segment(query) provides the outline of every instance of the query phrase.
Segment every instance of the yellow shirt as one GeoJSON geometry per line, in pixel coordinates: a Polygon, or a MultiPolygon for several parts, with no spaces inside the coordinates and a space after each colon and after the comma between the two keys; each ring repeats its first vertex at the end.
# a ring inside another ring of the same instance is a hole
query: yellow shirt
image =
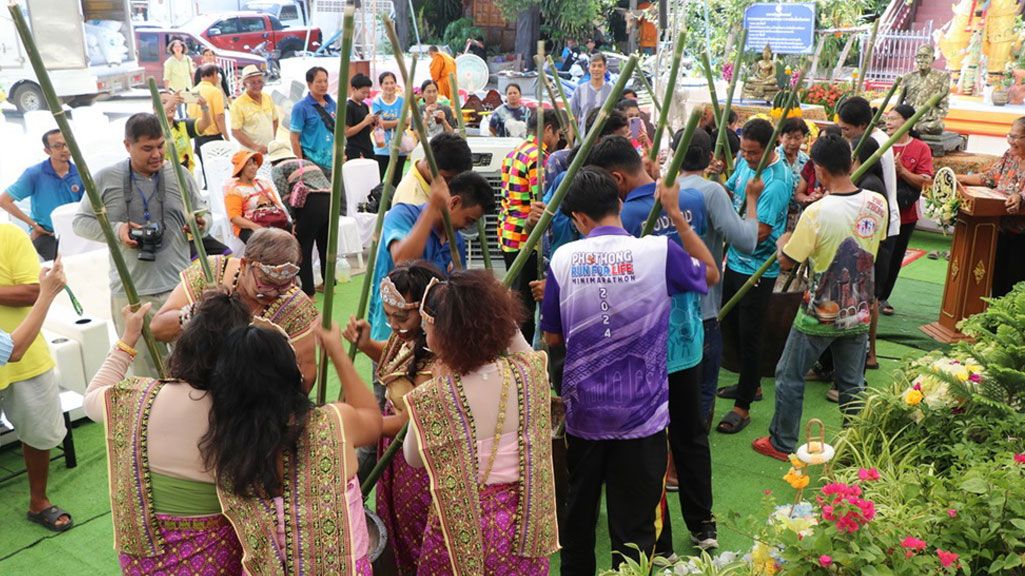
{"type": "Polygon", "coordinates": [[[414,163],[395,189],[392,200],[392,204],[404,203],[406,204],[421,205],[428,202],[430,191],[430,185],[426,180],[417,167],[416,163],[414,163]]]}
{"type": "Polygon", "coordinates": [[[279,117],[277,109],[269,95],[263,94],[259,103],[252,99],[247,92],[243,92],[232,104],[230,108],[230,122],[233,130],[242,130],[256,145],[267,146],[274,138],[274,122],[278,121],[279,117]]]}
{"type": "MultiPolygon", "coordinates": [[[[220,134],[216,124],[216,118],[225,113],[225,97],[220,85],[215,85],[204,79],[197,85],[196,89],[198,93],[206,102],[210,109],[210,113],[213,120],[205,131],[198,133],[203,136],[214,136],[220,134]]],[[[190,115],[198,120],[201,116],[201,111],[198,105],[192,105],[190,115]]]]}
{"type": "MultiPolygon", "coordinates": [[[[0,287],[9,287],[28,284],[38,284],[40,268],[36,253],[29,236],[14,224],[0,224],[0,287]]],[[[0,391],[12,383],[27,380],[42,374],[55,367],[46,342],[40,333],[35,339],[20,361],[0,366],[0,391]]],[[[0,305],[0,330],[11,332],[29,315],[30,306],[19,306],[15,307],[0,305]]]]}
{"type": "Polygon", "coordinates": [[[172,55],[163,63],[163,78],[166,83],[167,88],[174,91],[187,90],[193,88],[193,61],[186,55],[180,61],[172,55]]]}

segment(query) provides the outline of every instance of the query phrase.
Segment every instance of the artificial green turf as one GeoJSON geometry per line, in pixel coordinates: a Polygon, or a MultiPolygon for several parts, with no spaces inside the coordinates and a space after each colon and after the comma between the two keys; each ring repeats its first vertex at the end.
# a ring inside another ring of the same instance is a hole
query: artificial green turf
{"type": "MultiPolygon", "coordinates": [[[[112,543],[102,426],[85,422],[74,429],[79,463],[77,469],[67,470],[60,459],[51,466],[49,493],[52,500],[72,512],[78,525],[68,533],[56,535],[24,520],[28,489],[24,474],[0,484],[0,574],[119,574],[112,543]]],[[[753,439],[766,433],[773,409],[773,382],[763,378],[764,401],[753,404],[751,426],[737,435],[712,434],[714,508],[719,520],[719,538],[722,550],[748,550],[752,541],[727,520],[730,512],[744,514],[757,510],[765,490],[771,490],[785,502],[793,492],[781,479],[788,465],[754,453],[749,446],[753,439]]],[[[884,384],[903,358],[914,357],[939,346],[919,332],[918,326],[936,320],[946,271],[946,261],[921,258],[903,269],[890,301],[898,314],[880,319],[878,351],[882,368],[867,372],[870,387],[884,384]]],[[[840,425],[837,407],[824,399],[826,384],[809,382],[805,393],[804,418],[817,417],[825,422],[828,434],[836,434],[840,425]]],[[[342,322],[356,308],[362,277],[357,275],[352,282],[337,287],[334,318],[342,322]]],[[[692,553],[676,495],[671,493],[669,502],[676,552],[685,554],[692,553]]],[[[911,247],[926,250],[949,250],[949,237],[916,231],[911,247]]],[[[604,506],[597,526],[598,542],[596,553],[600,567],[610,565],[610,557],[604,506]]],[[[0,475],[5,475],[3,468],[21,469],[19,450],[0,450],[0,475]]],[[[365,379],[370,373],[369,361],[361,356],[356,366],[365,379]]],[[[720,417],[733,406],[730,401],[718,400],[715,417],[720,417]]],[[[328,385],[328,398],[336,397],[339,383],[332,373],[328,385]]],[[[720,379],[721,385],[734,384],[737,376],[723,370],[720,379]]],[[[553,574],[558,572],[558,554],[552,561],[553,574]]]]}

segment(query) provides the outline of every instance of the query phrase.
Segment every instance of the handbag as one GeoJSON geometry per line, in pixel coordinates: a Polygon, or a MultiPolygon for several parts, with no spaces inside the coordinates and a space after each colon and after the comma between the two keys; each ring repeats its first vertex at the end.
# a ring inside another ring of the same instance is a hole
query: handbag
{"type": "Polygon", "coordinates": [[[405,130],[402,134],[399,149],[399,154],[408,155],[415,149],[418,144],[418,140],[416,134],[411,130],[405,130]]]}
{"type": "Polygon", "coordinates": [[[321,169],[314,164],[307,165],[304,160],[298,160],[300,166],[289,175],[287,180],[291,187],[288,198],[289,205],[294,208],[300,208],[304,207],[308,194],[312,192],[329,192],[329,190],[316,189],[310,190],[302,177],[306,172],[313,171],[318,171],[321,169]]]}
{"type": "Polygon", "coordinates": [[[901,178],[897,177],[897,186],[896,197],[898,206],[901,211],[905,210],[917,203],[922,194],[922,190],[911,185],[901,178]]]}
{"type": "Polygon", "coordinates": [[[271,227],[285,229],[290,228],[288,217],[285,211],[274,203],[273,199],[269,196],[257,180],[255,183],[258,189],[257,193],[270,202],[270,204],[261,206],[253,210],[247,218],[249,220],[263,227],[271,227]]]}

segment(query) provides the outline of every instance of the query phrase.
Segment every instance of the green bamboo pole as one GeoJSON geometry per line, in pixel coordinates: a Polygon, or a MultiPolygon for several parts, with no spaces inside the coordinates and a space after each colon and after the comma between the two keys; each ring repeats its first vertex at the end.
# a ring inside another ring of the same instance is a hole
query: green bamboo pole
{"type": "Polygon", "coordinates": [[[859,140],[857,145],[852,153],[852,158],[856,158],[866,139],[871,137],[871,132],[877,125],[889,102],[901,83],[901,79],[899,76],[893,84],[885,96],[881,104],[874,115],[868,127],[859,140]]]}
{"type": "MultiPolygon", "coordinates": [[[[324,328],[329,329],[332,322],[332,317],[334,294],[339,222],[338,217],[344,192],[343,172],[344,150],[346,142],[345,123],[341,121],[335,123],[334,136],[334,150],[332,166],[332,182],[329,218],[327,254],[322,254],[321,258],[326,260],[325,265],[322,319],[324,328]]],[[[354,8],[348,4],[344,10],[342,28],[343,32],[339,65],[337,103],[341,106],[345,106],[348,98],[350,57],[352,52],[354,25],[354,8]]],[[[326,401],[327,378],[329,363],[325,350],[321,349],[317,394],[317,403],[323,405],[326,401]]]]}
{"type": "Polygon", "coordinates": [[[871,65],[871,60],[873,56],[876,39],[881,18],[877,15],[872,27],[868,43],[865,48],[862,63],[859,72],[859,76],[854,85],[854,94],[857,95],[861,92],[867,72],[871,65]]]}
{"type": "MultiPolygon", "coordinates": [[[[941,93],[935,95],[897,130],[888,140],[856,170],[851,175],[852,182],[856,182],[898,141],[911,130],[923,115],[937,105],[945,95],[941,93]]],[[[777,254],[773,254],[745,283],[730,300],[723,305],[717,319],[721,322],[729,312],[761,277],[777,259],[777,254]]]]}
{"type": "Polygon", "coordinates": [[[649,94],[656,112],[660,115],[662,107],[657,95],[652,85],[644,75],[642,70],[638,67],[635,71],[635,75],[636,77],[644,88],[649,94]]]}
{"type": "MultiPolygon", "coordinates": [[[[390,17],[386,13],[383,17],[385,29],[392,47],[395,59],[404,83],[409,86],[414,80],[406,66],[403,53],[400,46],[394,24],[390,17]]],[[[412,114],[414,128],[421,142],[426,160],[431,171],[432,179],[440,178],[436,160],[427,138],[427,134],[422,117],[418,114],[412,114]]],[[[447,207],[443,207],[442,211],[443,225],[448,243],[454,268],[459,269],[463,267],[456,240],[456,235],[451,222],[451,218],[447,207]]]]}
{"type": "Polygon", "coordinates": [[[194,248],[206,281],[209,285],[214,282],[214,276],[202,240],[203,235],[196,220],[190,194],[185,192],[190,189],[187,184],[184,169],[178,159],[179,157],[163,105],[160,101],[159,92],[154,78],[150,77],[148,84],[155,114],[159,120],[165,139],[165,144],[169,149],[179,189],[182,193],[182,200],[185,213],[186,223],[192,236],[194,248]]]}
{"type": "MultiPolygon", "coordinates": [[[[734,60],[731,79],[727,91],[726,101],[721,113],[717,127],[717,136],[713,150],[713,158],[717,158],[723,149],[724,144],[728,149],[728,140],[725,135],[728,125],[728,120],[732,107],[732,103],[743,57],[747,34],[747,29],[742,29],[739,41],[737,45],[737,53],[734,60]]],[[[731,149],[723,155],[726,175],[733,172],[733,157],[731,149]]]]}
{"type": "MultiPolygon", "coordinates": [[[[454,97],[453,103],[456,109],[458,128],[460,135],[465,139],[467,135],[465,120],[462,111],[461,97],[459,91],[458,79],[456,73],[450,73],[449,76],[450,83],[453,88],[454,97]]],[[[482,253],[485,269],[492,270],[492,266],[484,219],[483,217],[476,222],[478,238],[482,253]]]]}
{"type": "Polygon", "coordinates": [[[667,105],[661,108],[655,130],[651,140],[651,148],[649,152],[649,159],[653,162],[657,161],[661,140],[668,121],[669,104],[673,99],[685,42],[685,33],[681,32],[674,47],[673,58],[671,62],[669,76],[663,101],[667,105]]]}
{"type": "MultiPolygon", "coordinates": [[[[377,263],[377,255],[385,214],[389,210],[394,190],[392,182],[396,167],[401,138],[397,131],[392,138],[389,149],[389,162],[386,169],[384,182],[369,253],[363,280],[363,284],[356,314],[357,319],[365,318],[377,263]]],[[[398,127],[405,125],[413,100],[412,85],[407,85],[405,98],[400,113],[398,127]]],[[[355,360],[357,348],[355,343],[351,343],[348,352],[350,360],[355,360]]]]}
{"type": "MultiPolygon", "coordinates": [[[[544,115],[543,100],[544,92],[539,85],[537,92],[537,104],[535,110],[536,121],[535,126],[535,138],[538,152],[536,163],[536,179],[535,200],[542,201],[544,194],[544,148],[543,144],[544,122],[544,115]]],[[[537,42],[537,52],[535,56],[535,63],[539,74],[538,83],[547,83],[547,77],[543,67],[545,52],[545,44],[543,40],[537,42]]],[[[544,275],[544,262],[542,245],[539,241],[536,245],[536,278],[541,279],[544,275]]]]}
{"type": "Polygon", "coordinates": [[[715,86],[710,59],[707,48],[700,57],[708,85],[715,123],[718,125],[721,117],[722,112],[719,105],[717,93],[715,86]]]}
{"type": "Polygon", "coordinates": [[[777,141],[784,125],[788,119],[789,112],[795,107],[799,107],[799,91],[807,68],[803,68],[799,73],[796,83],[785,100],[781,115],[775,126],[768,145],[764,150],[756,169],[753,178],[757,179],[768,165],[769,161],[777,147],[777,141]]]}
{"type": "Polygon", "coordinates": [[[405,437],[408,431],[409,423],[407,422],[400,430],[378,460],[374,467],[365,479],[361,485],[361,489],[363,501],[365,502],[382,474],[389,465],[401,448],[405,437]]]}
{"type": "MultiPolygon", "coordinates": [[[[566,113],[570,127],[570,139],[569,144],[572,145],[582,137],[579,126],[566,95],[561,82],[557,77],[554,83],[560,97],[560,100],[566,113]]],[[[551,56],[547,56],[547,63],[555,70],[554,62],[551,56]]]]}
{"type": "MultiPolygon", "coordinates": [[[[548,74],[542,74],[542,78],[544,79],[544,85],[549,97],[553,109],[557,110],[559,109],[558,102],[559,102],[553,87],[553,83],[547,75],[548,74]]],[[[567,120],[560,114],[557,118],[561,128],[565,131],[566,127],[567,120]]],[[[538,64],[538,69],[543,71],[543,66],[544,62],[543,61],[538,64]]]]}
{"type": "MultiPolygon", "coordinates": [[[[87,195],[110,252],[111,259],[124,288],[126,298],[133,310],[138,310],[140,303],[139,296],[128,270],[118,239],[111,226],[104,206],[90,171],[55,91],[47,69],[43,62],[33,37],[19,5],[11,2],[9,8],[16,30],[23,44],[47,104],[59,129],[64,137],[78,171],[87,195]]],[[[149,328],[149,320],[145,319],[143,326],[142,333],[146,347],[161,378],[165,377],[163,362],[157,343],[149,328]]]]}
{"type": "MultiPolygon", "coordinates": [[[[694,134],[703,114],[702,110],[694,109],[686,126],[683,136],[678,144],[670,163],[663,178],[663,186],[670,187],[674,185],[694,134]]],[[[660,200],[656,197],[653,205],[642,228],[641,237],[651,234],[662,211],[660,200]]]]}
{"type": "Polygon", "coordinates": [[[591,148],[597,140],[602,128],[620,96],[637,63],[637,58],[635,54],[629,58],[622,69],[619,77],[609,97],[605,102],[596,117],[593,126],[586,136],[572,162],[566,172],[563,180],[546,207],[538,223],[531,232],[503,280],[503,284],[508,287],[519,274],[529,257],[530,253],[538,243],[545,232],[577,172],[584,164],[591,148]]]}

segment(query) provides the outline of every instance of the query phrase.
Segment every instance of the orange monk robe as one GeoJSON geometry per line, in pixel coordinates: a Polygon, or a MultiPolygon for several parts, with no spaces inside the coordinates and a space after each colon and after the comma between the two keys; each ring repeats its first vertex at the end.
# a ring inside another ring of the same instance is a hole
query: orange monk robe
{"type": "Polygon", "coordinates": [[[439,94],[446,97],[451,101],[455,98],[449,80],[449,74],[456,74],[456,62],[452,57],[443,52],[433,53],[430,68],[431,78],[437,83],[439,94]]]}

